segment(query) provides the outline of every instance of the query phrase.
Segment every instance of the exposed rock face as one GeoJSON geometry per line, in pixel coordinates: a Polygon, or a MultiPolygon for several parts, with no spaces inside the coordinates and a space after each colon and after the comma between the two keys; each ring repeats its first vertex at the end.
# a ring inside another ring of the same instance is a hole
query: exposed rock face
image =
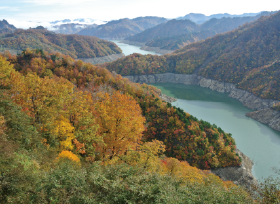
{"type": "Polygon", "coordinates": [[[251,189],[252,185],[256,185],[258,184],[256,179],[252,174],[251,172],[253,164],[254,164],[251,160],[250,158],[245,155],[239,150],[237,149],[236,151],[242,159],[242,163],[240,167],[228,167],[211,170],[211,172],[220,177],[222,180],[227,181],[233,181],[234,184],[240,185],[248,189],[251,189]]]}
{"type": "Polygon", "coordinates": [[[193,74],[194,75],[175,74],[171,73],[166,73],[164,74],[143,75],[137,76],[124,76],[134,82],[141,83],[147,83],[145,84],[154,83],[180,83],[190,85],[197,85],[208,88],[212,90],[229,94],[229,97],[234,98],[238,100],[245,106],[253,110],[257,110],[258,111],[262,110],[264,111],[247,114],[248,117],[251,117],[256,120],[268,125],[272,128],[280,131],[280,112],[270,109],[274,105],[280,101],[269,99],[263,99],[259,98],[251,93],[247,91],[236,88],[234,84],[224,82],[220,82],[216,80],[208,79],[204,78],[204,77],[193,74]]]}
{"type": "Polygon", "coordinates": [[[177,99],[173,97],[168,96],[164,94],[161,94],[160,96],[162,100],[163,100],[170,103],[177,101],[177,99]]]}
{"type": "Polygon", "coordinates": [[[78,58],[81,60],[85,62],[88,62],[94,64],[101,64],[107,62],[111,62],[120,58],[124,57],[125,56],[122,52],[121,54],[115,54],[107,56],[94,58],[78,58]]]}
{"type": "Polygon", "coordinates": [[[266,108],[268,109],[265,109],[253,112],[247,113],[246,116],[250,117],[264,124],[266,124],[270,126],[272,128],[278,131],[280,131],[280,112],[272,109],[270,108],[266,108]]]}

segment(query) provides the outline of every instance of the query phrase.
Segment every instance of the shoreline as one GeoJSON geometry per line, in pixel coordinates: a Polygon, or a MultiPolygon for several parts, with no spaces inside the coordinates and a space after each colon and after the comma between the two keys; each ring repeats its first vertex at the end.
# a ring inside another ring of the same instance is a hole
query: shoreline
{"type": "Polygon", "coordinates": [[[79,58],[75,60],[81,60],[85,62],[88,62],[92,64],[102,64],[107,62],[111,62],[117,60],[117,59],[125,57],[126,56],[122,53],[118,54],[114,54],[102,57],[90,58],[79,58]]]}
{"type": "Polygon", "coordinates": [[[224,82],[220,82],[216,80],[209,79],[199,76],[195,74],[189,75],[183,74],[166,73],[162,74],[138,75],[122,76],[129,79],[133,82],[150,84],[153,83],[179,83],[189,85],[196,85],[210,89],[216,91],[229,94],[228,96],[236,99],[240,101],[244,106],[249,108],[253,110],[253,111],[245,115],[257,121],[267,125],[275,130],[280,131],[280,112],[270,108],[275,104],[280,102],[280,101],[269,99],[263,99],[258,97],[247,91],[236,88],[234,84],[224,82]]]}
{"type": "MultiPolygon", "coordinates": [[[[257,179],[253,176],[252,172],[252,168],[254,164],[252,160],[242,152],[238,149],[236,149],[236,153],[238,153],[242,160],[241,166],[229,167],[219,168],[215,169],[211,169],[210,172],[218,176],[225,181],[231,181],[235,184],[242,186],[250,190],[252,189],[252,185],[258,185],[257,179]]],[[[127,78],[133,82],[140,83],[162,83],[166,82],[173,83],[179,83],[197,85],[207,87],[205,83],[208,79],[195,75],[183,75],[168,73],[164,74],[145,75],[125,76],[122,77],[127,78]]],[[[173,102],[177,100],[176,98],[168,96],[164,94],[159,95],[164,101],[169,102],[173,102]]],[[[225,91],[225,89],[220,89],[219,88],[220,92],[225,91]]],[[[212,91],[214,88],[212,85],[212,91]]],[[[218,83],[215,81],[216,85],[218,83]]]]}

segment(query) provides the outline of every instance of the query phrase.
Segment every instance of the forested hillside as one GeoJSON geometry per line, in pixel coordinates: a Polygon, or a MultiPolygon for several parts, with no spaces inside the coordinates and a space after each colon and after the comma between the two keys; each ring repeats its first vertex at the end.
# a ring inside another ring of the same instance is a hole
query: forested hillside
{"type": "Polygon", "coordinates": [[[48,31],[42,28],[40,29],[31,29],[25,30],[19,29],[13,32],[14,33],[0,35],[0,45],[2,50],[9,50],[19,52],[28,48],[33,49],[39,49],[46,50],[50,52],[53,51],[60,52],[64,54],[69,55],[74,58],[91,58],[107,56],[113,54],[121,53],[121,50],[116,44],[90,36],[67,35],[61,34],[57,34],[53,32],[48,31]]]}
{"type": "Polygon", "coordinates": [[[201,201],[211,203],[254,203],[249,194],[231,182],[224,182],[214,175],[190,166],[185,159],[195,166],[205,169],[240,164],[240,159],[235,153],[234,139],[220,128],[205,121],[199,121],[192,116],[158,98],[159,90],[151,86],[135,84],[101,67],[97,67],[58,53],[52,55],[46,51],[26,50],[21,55],[13,56],[6,52],[5,57],[0,56],[0,153],[0,166],[1,176],[0,201],[4,203],[76,203],[123,203],[127,202],[144,203],[176,203],[185,202],[192,203],[201,201]]]}
{"type": "Polygon", "coordinates": [[[137,17],[139,18],[129,19],[128,18],[112,21],[111,21],[103,25],[100,25],[95,28],[86,28],[82,30],[77,34],[82,35],[84,35],[95,36],[99,38],[108,39],[123,39],[130,36],[134,35],[143,31],[146,29],[153,27],[159,24],[164,23],[168,20],[167,19],[158,17],[137,17]]]}
{"type": "Polygon", "coordinates": [[[200,25],[196,24],[189,20],[172,20],[145,31],[125,39],[128,41],[146,43],[147,46],[152,47],[158,47],[165,50],[173,50],[181,48],[186,45],[195,42],[211,37],[217,34],[233,30],[246,23],[252,22],[262,16],[270,14],[274,12],[264,12],[256,16],[246,17],[236,17],[232,18],[230,17],[218,19],[217,18],[213,18],[200,25]]]}
{"type": "Polygon", "coordinates": [[[126,58],[118,60],[112,63],[107,64],[107,68],[123,75],[162,73],[169,72],[187,74],[197,73],[202,76],[220,81],[229,82],[234,84],[239,88],[244,89],[255,94],[263,98],[268,98],[280,100],[279,89],[278,65],[279,67],[280,49],[279,39],[280,33],[280,11],[272,16],[262,17],[254,23],[244,25],[238,29],[224,34],[220,34],[206,40],[191,44],[168,55],[153,57],[149,55],[144,56],[140,54],[128,56],[126,58]]]}

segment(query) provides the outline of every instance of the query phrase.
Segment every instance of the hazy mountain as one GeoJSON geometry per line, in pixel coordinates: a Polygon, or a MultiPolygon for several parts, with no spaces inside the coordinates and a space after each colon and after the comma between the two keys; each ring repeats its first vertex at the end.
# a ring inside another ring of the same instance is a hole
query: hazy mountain
{"type": "Polygon", "coordinates": [[[152,47],[158,47],[165,50],[173,50],[181,48],[186,45],[195,42],[211,37],[217,34],[233,30],[246,23],[252,22],[253,21],[264,15],[270,15],[272,12],[263,12],[257,16],[237,17],[224,17],[220,19],[213,18],[204,23],[200,25],[196,24],[189,20],[172,20],[165,23],[149,29],[128,38],[126,40],[134,42],[146,43],[147,46],[152,47]]]}
{"type": "Polygon", "coordinates": [[[209,16],[203,15],[205,14],[195,13],[192,13],[188,14],[183,17],[176,18],[179,20],[188,19],[198,24],[201,24],[211,19],[212,18],[216,18],[218,19],[226,17],[240,17],[251,16],[255,16],[261,13],[246,13],[238,15],[232,15],[227,13],[221,14],[214,14],[209,16]]]}
{"type": "Polygon", "coordinates": [[[4,19],[1,21],[0,22],[0,29],[7,28],[16,29],[16,27],[15,26],[10,24],[4,19]]]}
{"type": "Polygon", "coordinates": [[[86,35],[95,36],[100,38],[111,39],[123,39],[141,32],[147,29],[155,26],[159,24],[167,22],[167,19],[158,17],[137,17],[139,18],[129,19],[128,18],[117,20],[111,21],[103,25],[100,25],[95,28],[86,28],[80,31],[78,34],[82,35],[86,35]]]}
{"type": "Polygon", "coordinates": [[[0,34],[8,33],[12,33],[16,28],[14,25],[10,24],[4,19],[1,21],[0,22],[0,34]]]}

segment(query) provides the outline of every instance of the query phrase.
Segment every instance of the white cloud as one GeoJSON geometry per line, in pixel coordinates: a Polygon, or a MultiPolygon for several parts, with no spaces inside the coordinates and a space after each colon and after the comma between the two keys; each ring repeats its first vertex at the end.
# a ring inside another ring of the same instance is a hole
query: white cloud
{"type": "Polygon", "coordinates": [[[17,28],[27,29],[31,27],[32,28],[34,28],[41,25],[42,26],[48,28],[52,27],[50,26],[52,25],[48,22],[36,22],[24,21],[11,19],[7,19],[8,23],[13,25],[17,28]]]}
{"type": "Polygon", "coordinates": [[[0,6],[0,10],[13,11],[19,11],[19,8],[15,7],[3,6],[1,8],[0,6]]]}
{"type": "Polygon", "coordinates": [[[24,0],[21,2],[28,3],[39,5],[75,5],[84,3],[88,2],[92,2],[96,0],[24,0]]]}

